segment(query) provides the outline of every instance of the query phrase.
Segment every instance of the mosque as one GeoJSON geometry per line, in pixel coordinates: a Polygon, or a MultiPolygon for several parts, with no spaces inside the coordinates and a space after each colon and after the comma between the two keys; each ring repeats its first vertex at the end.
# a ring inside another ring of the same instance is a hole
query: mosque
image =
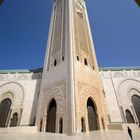
{"type": "Polygon", "coordinates": [[[13,130],[31,130],[33,129],[40,132],[62,133],[69,134],[93,131],[98,130],[106,130],[110,129],[119,130],[125,129],[128,124],[137,129],[140,122],[140,67],[129,67],[99,68],[97,62],[95,50],[90,28],[89,23],[85,0],[54,0],[47,46],[45,59],[43,68],[34,70],[0,70],[0,132],[4,129],[13,130]]]}

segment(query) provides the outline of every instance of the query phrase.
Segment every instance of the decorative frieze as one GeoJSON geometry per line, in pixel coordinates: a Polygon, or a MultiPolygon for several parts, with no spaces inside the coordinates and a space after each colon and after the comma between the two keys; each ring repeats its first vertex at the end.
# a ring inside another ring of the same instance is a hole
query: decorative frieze
{"type": "Polygon", "coordinates": [[[115,72],[113,75],[114,78],[123,78],[127,76],[124,72],[122,72],[118,71],[120,72],[115,72]]]}
{"type": "Polygon", "coordinates": [[[6,73],[8,74],[0,74],[0,81],[8,81],[15,80],[13,81],[21,80],[19,81],[24,80],[30,80],[37,79],[41,79],[42,74],[41,73],[37,73],[25,74],[20,74],[16,73],[14,74],[6,73]]]}
{"type": "Polygon", "coordinates": [[[133,95],[130,95],[130,91],[131,89],[135,89],[139,91],[140,91],[140,81],[132,79],[128,79],[123,81],[122,81],[118,87],[118,93],[119,101],[121,105],[126,106],[130,104],[131,102],[131,96],[133,95]]]}
{"type": "Polygon", "coordinates": [[[89,87],[89,86],[83,83],[79,82],[78,85],[78,98],[79,102],[78,107],[79,105],[79,110],[80,114],[86,113],[87,107],[87,101],[90,96],[93,100],[93,103],[94,101],[96,105],[99,104],[100,99],[98,98],[100,97],[99,94],[99,90],[93,87],[89,87]]]}
{"type": "Polygon", "coordinates": [[[123,69],[125,70],[115,71],[107,70],[109,71],[102,71],[101,69],[100,74],[101,78],[132,78],[136,77],[134,78],[140,77],[140,72],[138,71],[132,70],[128,70],[130,71],[123,69]]]}
{"type": "Polygon", "coordinates": [[[47,110],[49,106],[49,102],[50,103],[52,99],[55,99],[57,104],[57,113],[60,114],[64,114],[64,103],[65,105],[64,100],[64,84],[62,84],[60,85],[55,87],[51,89],[49,89],[45,91],[43,91],[42,98],[43,103],[42,104],[43,106],[41,107],[42,113],[43,111],[45,116],[47,114],[47,110]]]}
{"type": "Polygon", "coordinates": [[[22,86],[17,83],[13,82],[8,82],[10,83],[6,83],[2,85],[0,85],[0,100],[2,100],[7,97],[7,98],[11,97],[9,96],[7,96],[7,92],[8,94],[9,95],[10,92],[12,96],[13,94],[13,107],[16,107],[14,108],[18,107],[22,107],[23,103],[24,95],[24,91],[22,87],[22,86]]]}

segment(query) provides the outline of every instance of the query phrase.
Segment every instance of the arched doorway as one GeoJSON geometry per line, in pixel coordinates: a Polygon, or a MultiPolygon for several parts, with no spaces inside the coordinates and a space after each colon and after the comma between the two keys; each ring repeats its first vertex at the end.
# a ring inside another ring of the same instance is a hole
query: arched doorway
{"type": "Polygon", "coordinates": [[[136,95],[132,96],[132,102],[137,116],[139,122],[140,124],[140,96],[136,95]]]}
{"type": "Polygon", "coordinates": [[[98,118],[97,111],[96,107],[91,98],[88,98],[87,105],[88,119],[89,127],[89,131],[98,130],[98,118]]]}
{"type": "Polygon", "coordinates": [[[55,133],[56,119],[56,112],[57,108],[55,99],[52,99],[49,106],[47,116],[47,121],[46,132],[51,132],[55,133]]]}
{"type": "Polygon", "coordinates": [[[135,123],[134,120],[133,116],[129,110],[128,109],[124,112],[126,113],[126,117],[127,123],[135,123]]]}
{"type": "Polygon", "coordinates": [[[11,119],[10,126],[11,127],[16,127],[17,126],[18,118],[18,113],[14,113],[11,119]]]}
{"type": "Polygon", "coordinates": [[[0,104],[0,127],[5,127],[8,116],[10,110],[11,104],[12,103],[10,99],[8,98],[4,99],[0,104]]]}

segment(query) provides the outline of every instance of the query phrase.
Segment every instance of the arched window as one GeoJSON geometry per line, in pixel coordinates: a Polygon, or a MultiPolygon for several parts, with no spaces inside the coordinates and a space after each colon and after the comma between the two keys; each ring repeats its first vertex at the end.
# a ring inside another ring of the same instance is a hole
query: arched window
{"type": "Polygon", "coordinates": [[[58,65],[57,64],[57,60],[55,58],[54,62],[54,66],[58,65]]]}
{"type": "Polygon", "coordinates": [[[60,118],[59,123],[59,133],[63,133],[63,118],[60,118]]]}
{"type": "Polygon", "coordinates": [[[5,127],[7,121],[11,106],[11,102],[12,103],[10,99],[8,98],[4,99],[0,104],[0,127],[5,127]]]}
{"type": "Polygon", "coordinates": [[[64,56],[62,56],[62,61],[64,61],[64,56]]]}
{"type": "Polygon", "coordinates": [[[136,95],[132,96],[132,102],[137,116],[139,123],[140,121],[140,96],[136,95]]]}
{"type": "Polygon", "coordinates": [[[79,61],[79,56],[77,56],[77,60],[79,61]]]}
{"type": "Polygon", "coordinates": [[[87,65],[88,65],[87,59],[85,57],[84,59],[84,64],[87,65]]]}
{"type": "Polygon", "coordinates": [[[51,132],[55,133],[56,119],[56,112],[57,108],[55,99],[52,99],[49,105],[47,116],[47,123],[46,130],[47,132],[51,132]]]}
{"type": "Polygon", "coordinates": [[[126,113],[126,117],[127,123],[135,123],[134,120],[133,116],[129,110],[128,109],[124,112],[126,113]]]}

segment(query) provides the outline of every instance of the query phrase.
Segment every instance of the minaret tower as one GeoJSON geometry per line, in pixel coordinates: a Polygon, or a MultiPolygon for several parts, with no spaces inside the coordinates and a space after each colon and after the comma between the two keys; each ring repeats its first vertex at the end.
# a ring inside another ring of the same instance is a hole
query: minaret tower
{"type": "Polygon", "coordinates": [[[103,93],[100,84],[99,72],[91,33],[85,2],[85,0],[53,0],[53,9],[52,14],[49,34],[44,66],[41,86],[39,100],[37,116],[36,123],[39,131],[61,133],[67,133],[88,132],[88,131],[104,129],[106,128],[107,120],[106,114],[103,93]]]}

